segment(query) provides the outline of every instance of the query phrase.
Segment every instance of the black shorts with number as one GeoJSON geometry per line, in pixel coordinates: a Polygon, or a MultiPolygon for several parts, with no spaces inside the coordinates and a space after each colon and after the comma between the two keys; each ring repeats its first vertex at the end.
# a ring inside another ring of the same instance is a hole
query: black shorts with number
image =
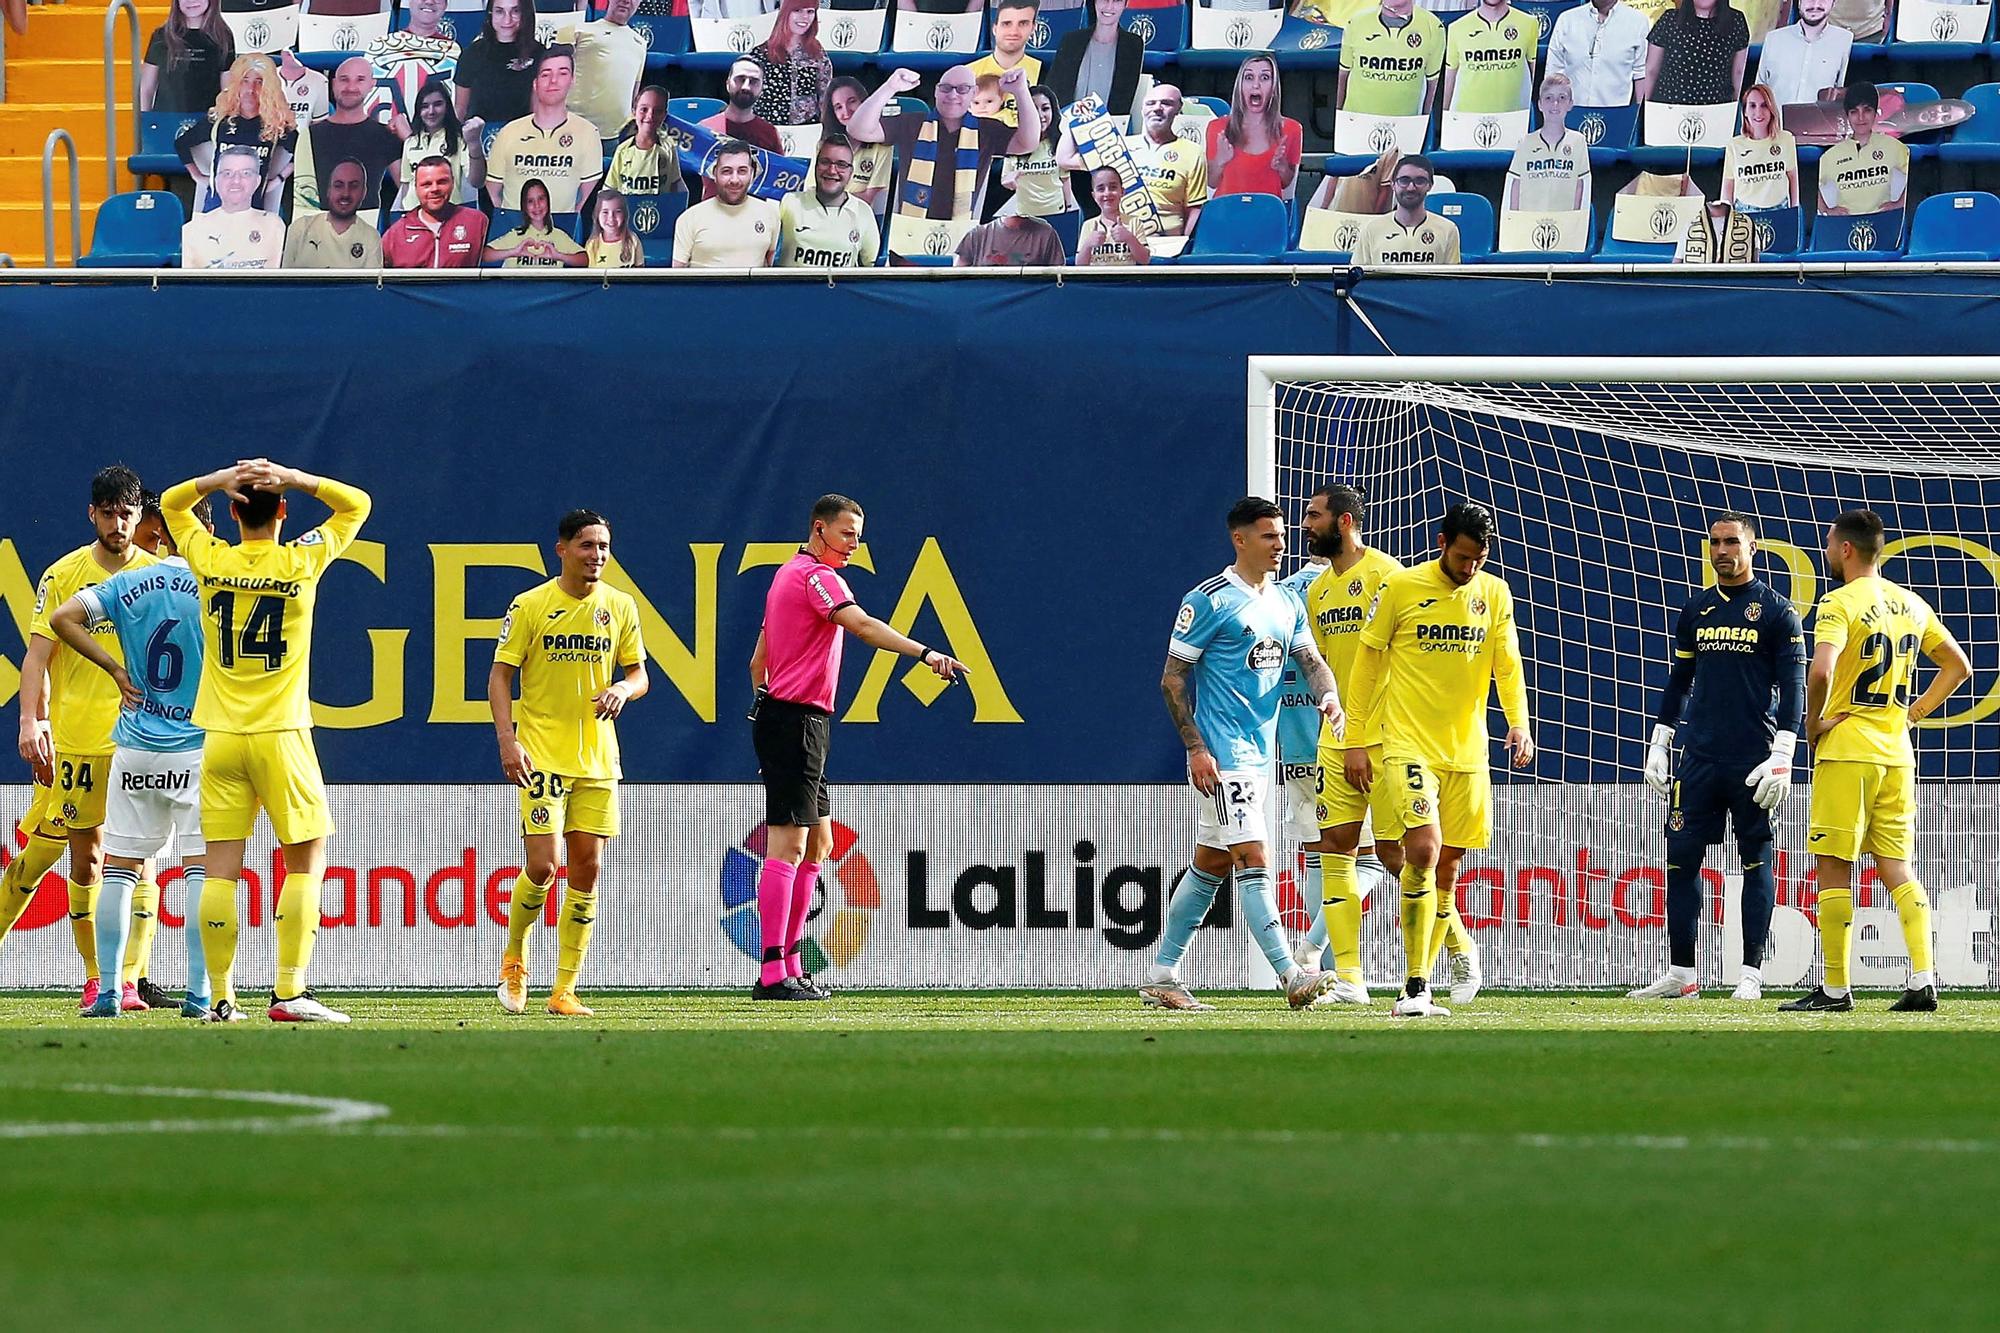
{"type": "Polygon", "coordinates": [[[809,826],[831,816],[825,773],[830,740],[831,715],[815,707],[767,697],[759,707],[753,725],[753,740],[766,793],[766,822],[774,825],[809,826]]]}
{"type": "Polygon", "coordinates": [[[1770,814],[1755,803],[1754,789],[1745,782],[1758,760],[1716,762],[1683,754],[1675,779],[1666,828],[1668,835],[1687,833],[1699,838],[1704,845],[1712,846],[1724,841],[1725,821],[1733,824],[1738,842],[1757,843],[1772,838],[1770,814]]]}

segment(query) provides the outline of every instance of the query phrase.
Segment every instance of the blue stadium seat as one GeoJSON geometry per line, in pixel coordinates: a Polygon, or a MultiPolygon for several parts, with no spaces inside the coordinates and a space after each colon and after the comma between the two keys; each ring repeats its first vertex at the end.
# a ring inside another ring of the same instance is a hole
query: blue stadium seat
{"type": "Polygon", "coordinates": [[[1574,107],[1568,119],[1569,126],[1582,134],[1590,149],[1590,160],[1594,171],[1629,161],[1631,149],[1636,146],[1641,108],[1636,104],[1620,107],[1574,107]]]}
{"type": "Polygon", "coordinates": [[[1481,262],[1493,252],[1496,242],[1496,217],[1492,203],[1483,195],[1460,192],[1446,192],[1431,194],[1426,202],[1428,211],[1450,220],[1459,230],[1461,261],[1467,263],[1481,262]]]}
{"type": "MultiPolygon", "coordinates": [[[[1969,60],[1984,56],[1987,52],[1986,44],[1991,32],[1990,20],[1987,27],[1975,32],[1954,32],[1951,40],[1892,41],[1888,48],[1889,54],[1897,60],[1924,63],[1938,63],[1969,60]]],[[[1903,15],[1892,10],[1892,17],[1899,23],[1903,15]]],[[[1955,16],[1945,15],[1944,22],[1954,23],[1955,16]]]]}
{"type": "Polygon", "coordinates": [[[674,230],[678,220],[687,205],[689,197],[685,191],[664,195],[630,195],[626,197],[628,224],[644,245],[647,267],[671,267],[674,230]]]}
{"type": "Polygon", "coordinates": [[[1613,264],[1644,263],[1655,264],[1672,262],[1675,248],[1674,243],[1635,242],[1619,239],[1607,228],[1598,250],[1590,257],[1593,263],[1613,264]]]}
{"type": "Polygon", "coordinates": [[[1202,210],[1194,232],[1182,254],[1181,263],[1249,265],[1276,261],[1286,250],[1290,227],[1289,214],[1285,201],[1273,194],[1232,194],[1215,196],[1202,210]]]}
{"type": "Polygon", "coordinates": [[[166,267],[178,264],[182,226],[187,218],[176,196],[164,191],[137,191],[111,195],[99,207],[88,252],[75,261],[78,268],[143,268],[166,267]]]}
{"type": "Polygon", "coordinates": [[[1082,223],[1081,209],[1073,209],[1068,211],[1047,216],[1043,218],[1055,231],[1062,243],[1066,259],[1073,262],[1076,256],[1082,223]]]}
{"type": "MultiPolygon", "coordinates": [[[[1938,156],[1940,130],[1930,129],[1912,133],[1907,131],[1901,136],[1913,162],[1938,156]]],[[[1927,83],[1907,82],[1879,83],[1878,92],[1896,91],[1901,93],[1907,102],[1920,102],[1936,100],[1940,95],[1936,87],[1927,83]]]]}
{"type": "Polygon", "coordinates": [[[1789,208],[1761,210],[1749,214],[1759,235],[1759,258],[1776,261],[1795,259],[1805,243],[1806,208],[1789,208]]]}
{"type": "Polygon", "coordinates": [[[202,112],[141,112],[138,142],[135,152],[126,158],[127,170],[142,183],[146,177],[164,177],[187,174],[173,142],[186,127],[202,120],[202,112]]]}
{"type": "Polygon", "coordinates": [[[2000,197],[1986,191],[1967,191],[1930,196],[1918,205],[1911,223],[1907,259],[1935,262],[1979,262],[2000,259],[2000,197]]]}
{"type": "Polygon", "coordinates": [[[1961,162],[2000,162],[2000,84],[1988,82],[1971,86],[1961,96],[1974,107],[1974,116],[1954,129],[1949,139],[1937,146],[1937,155],[1942,161],[1961,162]]]}
{"type": "Polygon", "coordinates": [[[630,19],[630,25],[647,40],[646,68],[651,73],[657,73],[674,67],[690,48],[691,25],[685,15],[673,17],[641,14],[630,19]]]}
{"type": "Polygon", "coordinates": [[[1903,209],[1867,215],[1817,216],[1812,227],[1811,245],[1802,257],[1822,261],[1838,259],[1856,262],[1893,260],[1900,257],[1906,218],[1903,209]]]}

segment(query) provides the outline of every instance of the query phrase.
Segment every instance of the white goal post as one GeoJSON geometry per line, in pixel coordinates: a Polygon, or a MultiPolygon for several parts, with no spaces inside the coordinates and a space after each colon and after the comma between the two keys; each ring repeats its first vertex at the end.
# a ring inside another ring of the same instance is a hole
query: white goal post
{"type": "MultiPolygon", "coordinates": [[[[1640,780],[1643,749],[1667,666],[1673,615],[1705,582],[1707,520],[1722,509],[1751,513],[1762,530],[1757,572],[1794,601],[1811,633],[1813,605],[1828,588],[1822,552],[1829,521],[1846,508],[1874,507],[1890,529],[1883,572],[1927,598],[1974,658],[1974,679],[1918,731],[1920,790],[1918,872],[1934,893],[1939,967],[1946,985],[2000,985],[1993,921],[2000,878],[2000,358],[1251,357],[1246,412],[1246,491],[1278,500],[1295,532],[1287,571],[1305,558],[1299,524],[1307,497],[1324,481],[1355,483],[1366,494],[1368,543],[1405,562],[1426,557],[1445,506],[1474,499],[1496,510],[1500,534],[1489,568],[1514,587],[1541,758],[1524,781],[1496,769],[1494,846],[1468,857],[1458,898],[1481,946],[1489,985],[1619,986],[1650,980],[1664,960],[1663,804],[1640,780]]],[[[1818,974],[1810,857],[1803,854],[1807,767],[1801,750],[1801,786],[1780,814],[1779,900],[1766,984],[1805,984],[1818,974]]],[[[1704,981],[1732,982],[1739,955],[1731,901],[1738,886],[1735,846],[1727,840],[1710,854],[1700,950],[1704,981]]],[[[1907,961],[1888,897],[1865,880],[1855,963],[1858,984],[1900,985],[1907,961]]],[[[1396,976],[1401,956],[1392,912],[1371,909],[1365,937],[1370,981],[1396,976]]]]}

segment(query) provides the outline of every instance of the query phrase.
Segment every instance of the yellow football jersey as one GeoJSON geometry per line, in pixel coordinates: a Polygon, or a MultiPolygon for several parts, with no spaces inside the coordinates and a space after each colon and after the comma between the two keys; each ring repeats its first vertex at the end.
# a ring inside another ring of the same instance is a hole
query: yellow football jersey
{"type": "Polygon", "coordinates": [[[319,580],[356,537],[372,505],[366,492],[323,478],[316,495],[334,512],[324,524],[285,544],[256,540],[233,545],[208,533],[193,517],[192,506],[200,496],[193,481],[180,483],[161,496],[162,513],[178,547],[198,582],[203,615],[205,657],[193,721],[208,731],[241,734],[308,729],[312,726],[309,665],[313,617],[319,580]]]}
{"type": "MultiPolygon", "coordinates": [[[[1383,583],[1402,568],[1392,557],[1370,547],[1344,574],[1329,567],[1316,578],[1306,593],[1309,622],[1319,651],[1332,670],[1343,699],[1350,693],[1353,661],[1370,610],[1383,583]]],[[[1351,745],[1373,745],[1381,742],[1380,709],[1375,710],[1363,731],[1346,740],[1351,745]]]]}
{"type": "Polygon", "coordinates": [[[1387,651],[1387,682],[1378,693],[1363,727],[1380,724],[1385,751],[1420,758],[1439,771],[1482,771],[1488,765],[1486,715],[1489,682],[1498,681],[1502,706],[1510,726],[1527,726],[1526,692],[1510,589],[1500,578],[1482,571],[1462,588],[1448,578],[1434,559],[1390,575],[1359,640],[1363,645],[1387,651]]]}
{"type": "Polygon", "coordinates": [[[1850,760],[1905,767],[1915,766],[1907,709],[1914,698],[1915,659],[1950,637],[1922,597],[1876,575],[1855,579],[1823,597],[1817,608],[1814,630],[1816,645],[1832,645],[1838,649],[1823,713],[1828,718],[1844,715],[1850,718],[1820,738],[1815,751],[1817,761],[1850,760]]]}
{"type": "Polygon", "coordinates": [[[635,600],[601,581],[582,599],[571,597],[554,578],[515,597],[504,618],[495,659],[520,669],[520,702],[516,714],[516,733],[537,771],[581,778],[620,778],[622,773],[614,722],[596,718],[591,700],[622,676],[623,669],[645,660],[635,600]]]}
{"type": "MultiPolygon", "coordinates": [[[[48,707],[53,749],[71,754],[90,755],[110,753],[113,748],[111,733],[121,705],[119,690],[112,678],[68,648],[54,632],[49,621],[53,613],[80,590],[100,583],[110,576],[93,557],[94,543],[70,552],[47,568],[39,582],[28,635],[45,637],[55,644],[50,662],[48,707]]],[[[93,630],[93,636],[114,660],[123,665],[122,650],[114,628],[107,621],[93,630]]],[[[127,568],[141,568],[156,563],[156,558],[135,546],[130,548],[127,568]]]]}

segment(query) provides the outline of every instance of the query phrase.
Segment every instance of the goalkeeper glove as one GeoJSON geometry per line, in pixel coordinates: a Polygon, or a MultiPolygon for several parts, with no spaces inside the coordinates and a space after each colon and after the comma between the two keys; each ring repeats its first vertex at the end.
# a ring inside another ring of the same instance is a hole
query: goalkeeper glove
{"type": "Polygon", "coordinates": [[[1663,725],[1655,725],[1647,750],[1644,766],[1644,780],[1663,798],[1670,795],[1672,783],[1671,747],[1675,733],[1673,728],[1663,725]]]}
{"type": "Polygon", "coordinates": [[[1792,761],[1797,739],[1794,732],[1779,732],[1774,736],[1770,756],[1749,773],[1744,785],[1755,788],[1753,798],[1757,805],[1766,811],[1773,811],[1782,803],[1792,784],[1792,761]]]}

